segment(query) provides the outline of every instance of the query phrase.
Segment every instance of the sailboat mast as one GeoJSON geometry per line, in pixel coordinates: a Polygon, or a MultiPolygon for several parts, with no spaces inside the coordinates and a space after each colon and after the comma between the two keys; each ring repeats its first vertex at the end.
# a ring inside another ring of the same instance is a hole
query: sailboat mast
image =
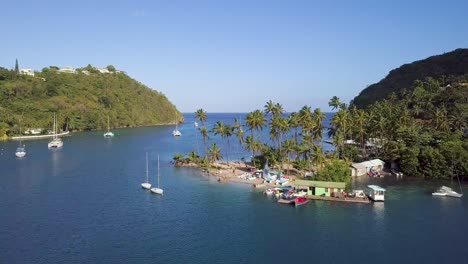
{"type": "Polygon", "coordinates": [[[53,137],[55,140],[56,136],[56,114],[54,111],[54,116],[53,131],[54,135],[53,137]]]}
{"type": "Polygon", "coordinates": [[[159,159],[159,153],[158,155],[158,179],[157,184],[158,182],[158,189],[159,187],[159,178],[160,174],[159,159]]]}
{"type": "Polygon", "coordinates": [[[146,151],[146,175],[147,181],[146,181],[148,184],[148,154],[146,151]]]}
{"type": "Polygon", "coordinates": [[[109,119],[109,115],[107,119],[108,119],[108,132],[110,132],[110,128],[109,119]]]}

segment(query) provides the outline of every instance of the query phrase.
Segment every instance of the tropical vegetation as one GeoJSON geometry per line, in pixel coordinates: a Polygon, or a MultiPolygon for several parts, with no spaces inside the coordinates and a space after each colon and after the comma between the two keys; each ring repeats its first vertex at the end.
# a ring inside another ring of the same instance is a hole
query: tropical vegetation
{"type": "Polygon", "coordinates": [[[398,94],[405,89],[407,90],[412,88],[415,81],[424,79],[430,77],[439,81],[442,86],[449,84],[455,79],[468,73],[468,49],[456,49],[456,50],[403,65],[401,67],[391,70],[387,76],[377,83],[370,85],[359,93],[350,104],[355,105],[359,108],[366,108],[375,102],[380,101],[386,98],[392,93],[398,94]]]}
{"type": "Polygon", "coordinates": [[[0,137],[9,136],[23,132],[29,128],[52,128],[53,112],[57,112],[60,130],[87,130],[102,129],[107,127],[107,118],[109,117],[111,127],[132,127],[174,123],[176,121],[182,121],[183,117],[165,95],[149,88],[133,79],[123,72],[118,71],[111,65],[107,67],[110,73],[101,73],[89,64],[86,68],[78,69],[76,74],[59,72],[57,67],[52,66],[44,68],[39,72],[35,72],[35,76],[21,75],[18,70],[10,70],[0,67],[0,137]]]}
{"type": "Polygon", "coordinates": [[[196,113],[203,126],[199,129],[206,147],[210,133],[227,142],[227,148],[222,150],[215,144],[204,153],[210,164],[222,159],[222,151],[229,164],[230,140],[234,137],[245,150],[251,153],[253,166],[261,169],[268,160],[269,166],[289,173],[293,171],[300,176],[305,176],[307,171],[319,180],[348,181],[350,162],[357,162],[373,158],[383,159],[388,165],[410,176],[428,178],[443,178],[448,179],[456,174],[463,176],[468,175],[468,151],[467,130],[468,108],[468,75],[450,79],[450,83],[431,78],[416,82],[410,87],[381,101],[376,102],[365,109],[359,109],[355,105],[349,106],[336,97],[331,98],[329,106],[337,112],[332,116],[328,128],[323,124],[327,116],[318,108],[313,111],[309,106],[302,107],[299,111],[286,114],[281,104],[270,101],[266,103],[263,111],[258,109],[247,114],[244,125],[237,118],[232,126],[217,120],[212,130],[206,128],[206,112],[201,109],[196,113]],[[324,152],[324,134],[327,134],[334,147],[334,152],[324,152]],[[270,138],[263,138],[259,132],[266,128],[270,138]],[[244,133],[243,126],[249,131],[244,133]]]}

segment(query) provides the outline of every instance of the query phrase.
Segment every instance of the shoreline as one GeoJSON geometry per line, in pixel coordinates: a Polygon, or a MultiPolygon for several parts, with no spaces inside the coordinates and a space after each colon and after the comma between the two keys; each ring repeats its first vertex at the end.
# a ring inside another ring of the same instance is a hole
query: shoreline
{"type": "MultiPolygon", "coordinates": [[[[27,140],[44,139],[53,137],[55,135],[51,135],[48,134],[44,135],[23,135],[19,136],[17,135],[9,137],[6,137],[0,138],[0,141],[8,141],[27,140]]],[[[135,128],[154,127],[167,126],[176,125],[175,121],[170,123],[154,124],[147,125],[129,126],[114,127],[111,129],[126,129],[135,128]]],[[[57,134],[58,137],[69,136],[74,133],[83,132],[107,131],[106,127],[101,129],[83,130],[76,130],[63,132],[59,134],[57,134]]],[[[177,123],[180,124],[182,123],[177,123]]]]}

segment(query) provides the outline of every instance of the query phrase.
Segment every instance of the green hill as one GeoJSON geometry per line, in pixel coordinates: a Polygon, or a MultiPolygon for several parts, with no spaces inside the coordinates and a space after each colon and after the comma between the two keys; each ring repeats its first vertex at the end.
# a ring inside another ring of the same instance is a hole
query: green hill
{"type": "Polygon", "coordinates": [[[448,84],[452,78],[468,74],[468,49],[456,49],[454,51],[440,55],[434,56],[408,64],[403,65],[400,67],[391,71],[384,79],[377,83],[371,85],[366,88],[353,100],[352,104],[360,108],[364,108],[377,101],[384,99],[393,92],[398,93],[404,89],[411,90],[415,81],[418,80],[423,80],[429,77],[436,79],[442,79],[447,78],[448,84]]]}
{"type": "Polygon", "coordinates": [[[89,65],[86,67],[78,70],[74,73],[60,73],[57,67],[44,68],[41,72],[35,72],[35,76],[21,75],[17,71],[0,68],[0,137],[19,133],[20,125],[23,130],[30,128],[51,128],[53,112],[57,112],[59,125],[62,130],[87,130],[102,129],[107,127],[107,117],[109,117],[111,127],[125,127],[146,126],[175,123],[176,117],[179,122],[183,121],[183,116],[169,100],[162,93],[151,89],[131,78],[123,72],[117,71],[112,66],[108,66],[110,73],[102,73],[89,65]]]}

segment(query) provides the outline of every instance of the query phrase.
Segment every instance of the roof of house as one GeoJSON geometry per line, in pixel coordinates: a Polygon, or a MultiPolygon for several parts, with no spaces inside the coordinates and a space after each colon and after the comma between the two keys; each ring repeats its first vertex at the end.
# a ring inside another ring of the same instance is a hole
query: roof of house
{"type": "Polygon", "coordinates": [[[353,168],[360,169],[365,169],[366,167],[364,164],[360,163],[354,163],[351,165],[353,168]]]}
{"type": "Polygon", "coordinates": [[[344,182],[335,182],[319,181],[299,180],[295,180],[294,183],[297,186],[319,187],[326,188],[337,188],[344,189],[346,185],[346,183],[344,182]]]}
{"type": "Polygon", "coordinates": [[[359,166],[365,166],[363,167],[368,168],[376,166],[383,166],[385,162],[379,159],[372,159],[374,160],[365,161],[360,163],[356,163],[352,164],[352,167],[357,168],[363,168],[359,166]]]}
{"type": "Polygon", "coordinates": [[[385,189],[379,186],[375,185],[368,185],[369,188],[375,191],[386,191],[385,189]]]}

